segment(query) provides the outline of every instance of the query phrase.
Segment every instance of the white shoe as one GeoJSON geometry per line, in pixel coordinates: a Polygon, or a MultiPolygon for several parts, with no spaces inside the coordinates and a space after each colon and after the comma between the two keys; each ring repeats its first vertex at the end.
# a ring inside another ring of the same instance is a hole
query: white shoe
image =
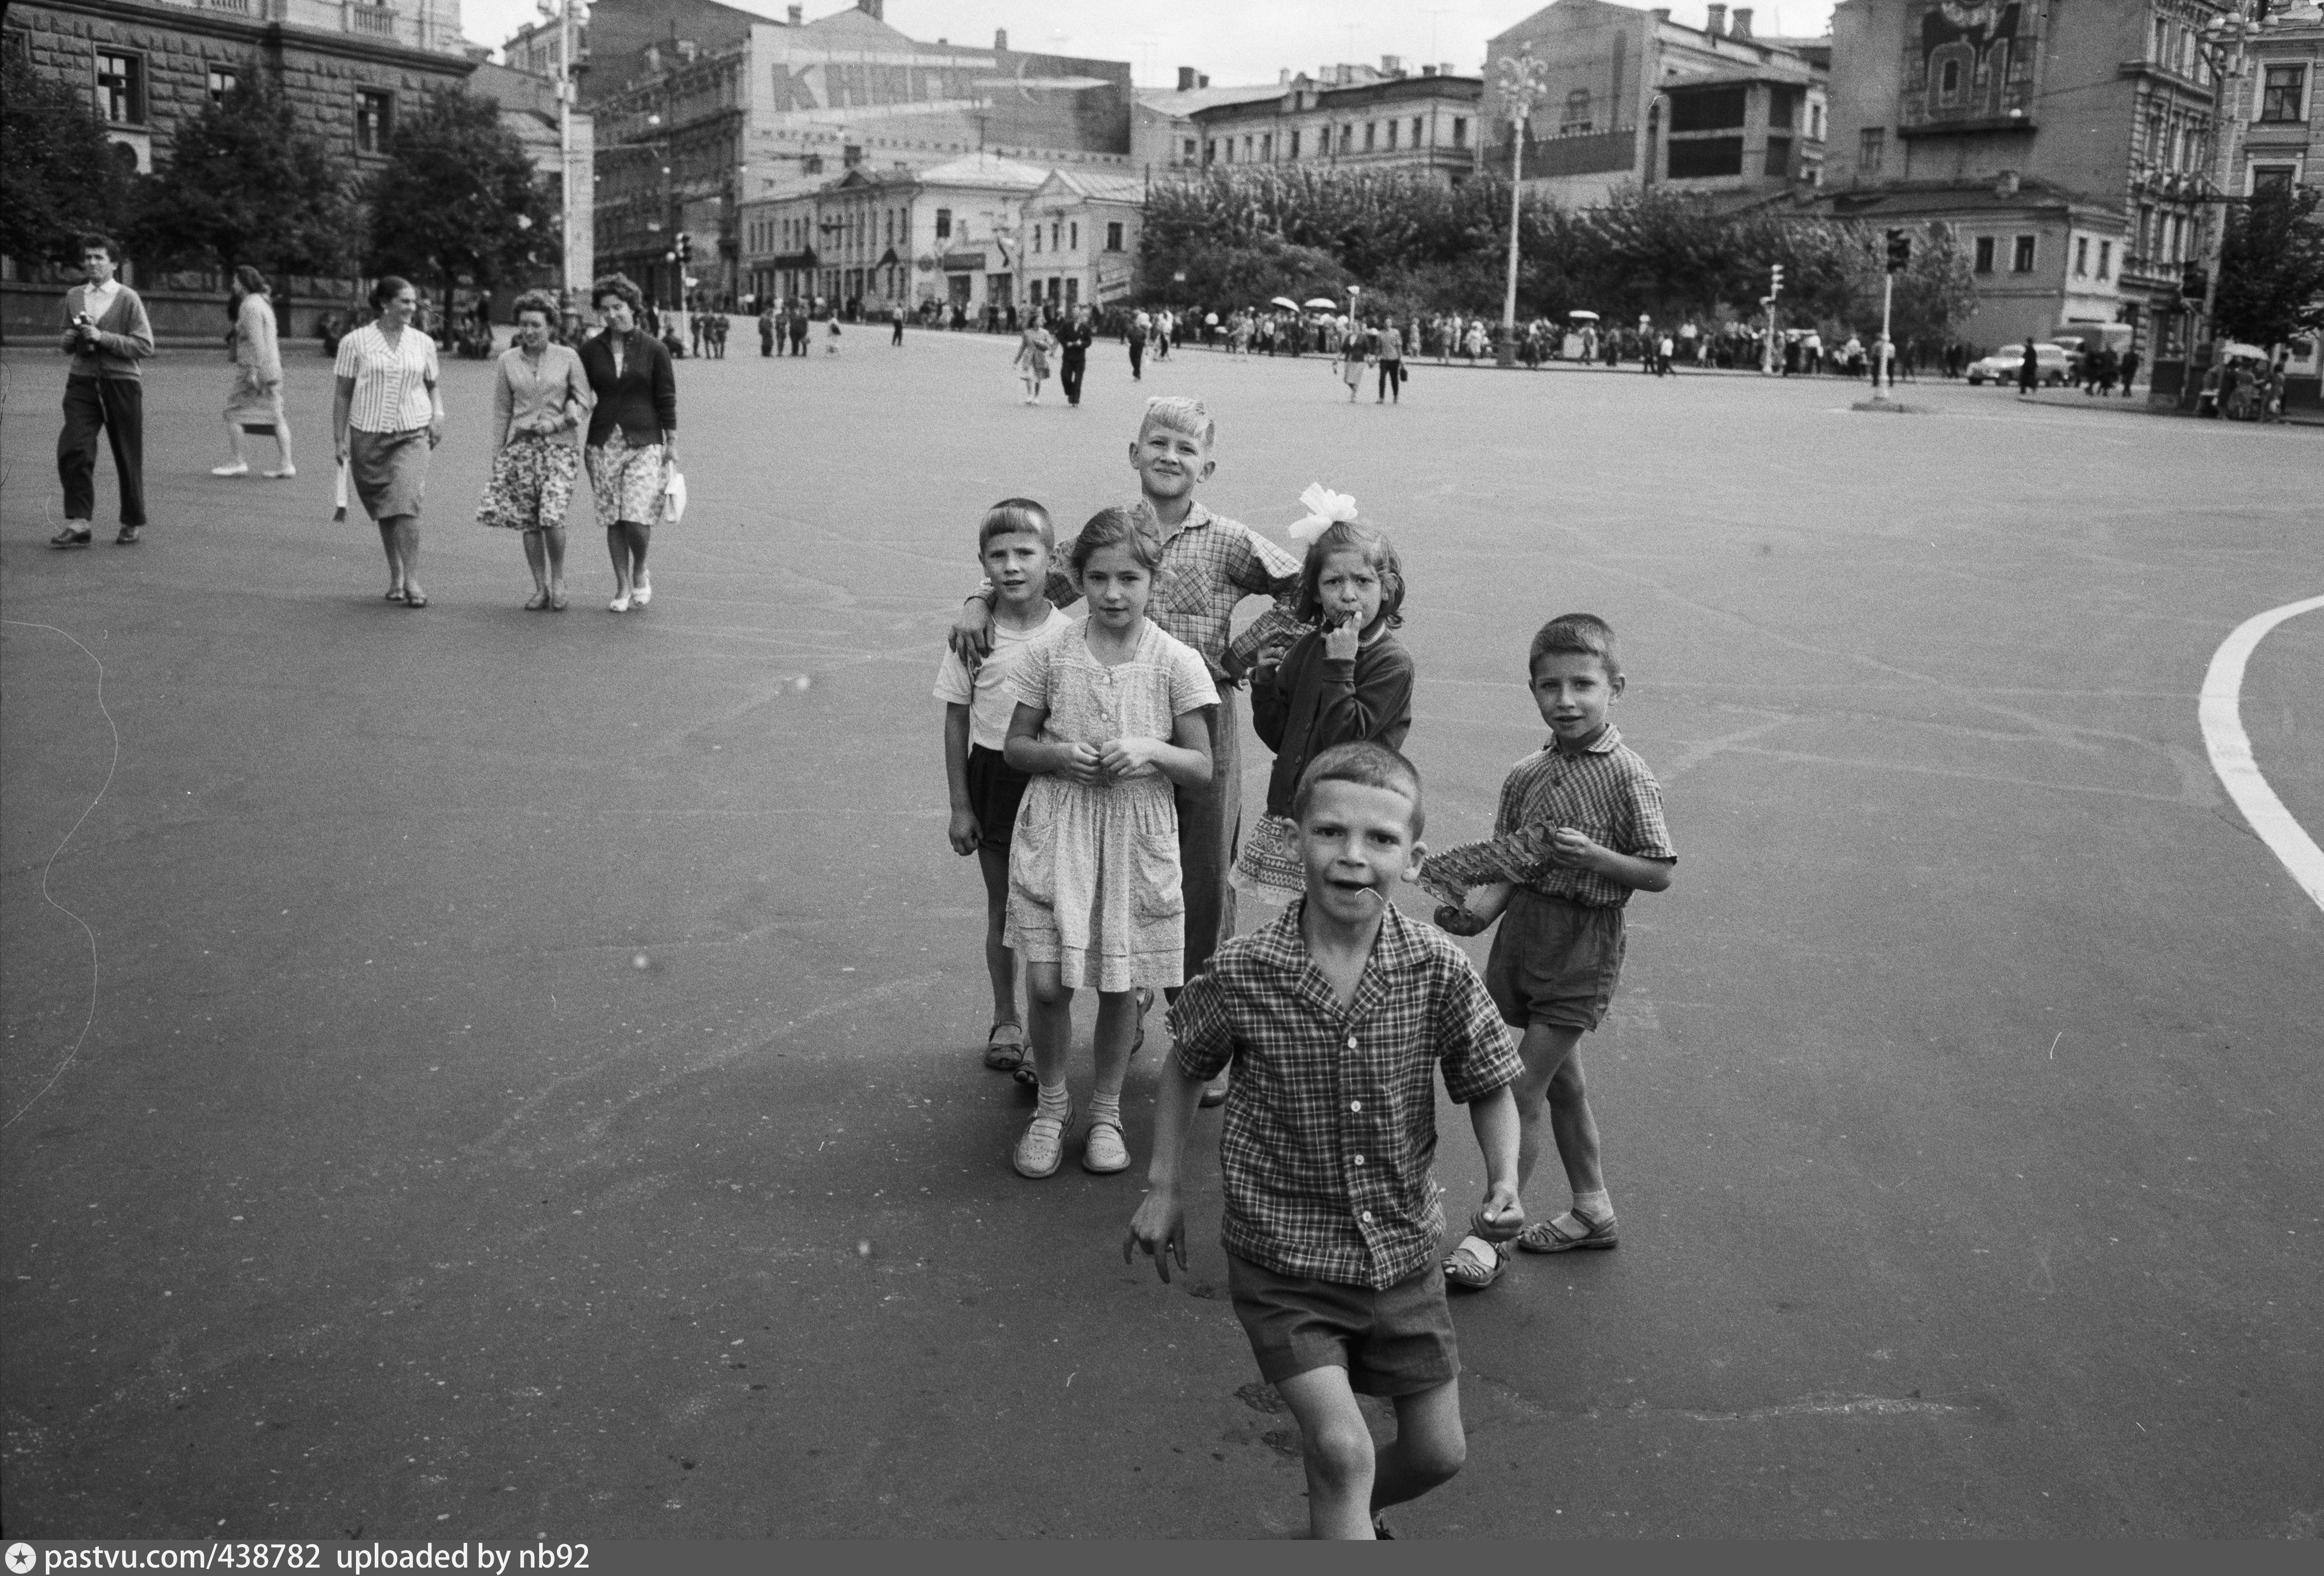
{"type": "Polygon", "coordinates": [[[213,467],[210,474],[218,477],[230,477],[249,475],[249,466],[246,461],[236,460],[222,465],[213,467]]]}
{"type": "Polygon", "coordinates": [[[634,605],[641,608],[650,604],[652,594],[652,588],[649,583],[641,580],[634,584],[632,594],[632,599],[634,605]]]}
{"type": "Polygon", "coordinates": [[[613,599],[609,604],[609,611],[617,613],[625,613],[632,610],[632,593],[625,592],[613,599]]]}
{"type": "Polygon", "coordinates": [[[262,474],[268,479],[284,479],[295,477],[297,473],[294,465],[285,465],[278,468],[269,469],[262,474]]]}
{"type": "Polygon", "coordinates": [[[1093,1174],[1109,1175],[1124,1171],[1130,1166],[1130,1157],[1119,1128],[1110,1122],[1101,1120],[1093,1123],[1087,1134],[1082,1164],[1085,1170],[1093,1174]]]}
{"type": "Polygon", "coordinates": [[[1012,1165],[1020,1175],[1037,1180],[1053,1175],[1062,1165],[1064,1137],[1072,1119],[1070,1110],[1064,1120],[1036,1114],[1015,1147],[1012,1165]]]}

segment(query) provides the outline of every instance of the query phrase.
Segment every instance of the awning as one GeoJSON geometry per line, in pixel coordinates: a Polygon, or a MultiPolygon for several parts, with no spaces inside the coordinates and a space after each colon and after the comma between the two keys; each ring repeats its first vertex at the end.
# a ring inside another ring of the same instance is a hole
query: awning
{"type": "Polygon", "coordinates": [[[904,263],[891,245],[873,266],[880,267],[900,266],[904,263]]]}
{"type": "Polygon", "coordinates": [[[987,254],[982,252],[957,252],[944,254],[940,260],[940,268],[948,272],[983,272],[987,266],[987,254]]]}

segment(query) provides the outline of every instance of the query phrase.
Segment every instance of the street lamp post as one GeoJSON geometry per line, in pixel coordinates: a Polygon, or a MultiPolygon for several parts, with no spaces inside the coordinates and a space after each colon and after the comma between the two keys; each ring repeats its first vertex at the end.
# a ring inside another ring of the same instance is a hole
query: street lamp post
{"type": "Polygon", "coordinates": [[[1506,368],[1516,364],[1515,318],[1520,244],[1523,149],[1532,106],[1546,92],[1547,67],[1532,56],[1528,47],[1514,56],[1504,56],[1498,67],[1496,88],[1508,107],[1512,128],[1511,206],[1504,306],[1496,364],[1506,368]]]}
{"type": "Polygon", "coordinates": [[[2189,335],[2179,401],[2181,410],[2196,409],[2204,380],[2195,363],[2197,345],[2208,342],[2211,349],[2210,366],[2222,361],[2216,319],[2227,204],[2236,199],[2228,192],[2238,159],[2244,115],[2237,87],[2248,62],[2246,44],[2254,29],[2264,23],[2270,5],[2252,0],[2233,0],[2227,14],[2215,17],[2197,41],[2215,77],[2210,190],[2206,196],[2203,300],[2189,335]]]}

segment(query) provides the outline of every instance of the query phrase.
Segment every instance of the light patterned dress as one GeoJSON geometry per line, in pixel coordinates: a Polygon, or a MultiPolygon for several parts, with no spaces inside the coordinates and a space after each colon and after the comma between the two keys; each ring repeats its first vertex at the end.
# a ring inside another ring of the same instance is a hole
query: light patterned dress
{"type": "MultiPolygon", "coordinates": [[[[1112,992],[1182,984],[1185,911],[1174,786],[1149,766],[1120,779],[1085,786],[1056,774],[1037,776],[1025,795],[1012,835],[1004,941],[1027,962],[1057,963],[1065,986],[1112,992]]],[[[1176,718],[1220,703],[1203,657],[1147,621],[1132,657],[1107,668],[1088,650],[1086,619],[1078,619],[1027,647],[1009,679],[1018,702],[1047,710],[1044,741],[1097,745],[1121,738],[1171,739],[1176,718]]]]}

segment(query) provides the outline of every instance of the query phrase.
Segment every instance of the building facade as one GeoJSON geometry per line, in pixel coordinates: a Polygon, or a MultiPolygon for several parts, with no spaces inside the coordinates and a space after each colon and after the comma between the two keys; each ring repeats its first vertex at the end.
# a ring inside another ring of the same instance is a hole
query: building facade
{"type": "Polygon", "coordinates": [[[1819,41],[1756,35],[1753,8],[1711,5],[1702,29],[1673,23],[1666,10],[1643,11],[1599,0],[1557,0],[1489,41],[1481,113],[1488,134],[1480,143],[1480,163],[1499,172],[1516,167],[1527,191],[1565,207],[1594,207],[1622,189],[1667,186],[1737,202],[1759,200],[1823,180],[1831,56],[1819,41]],[[1544,90],[1530,110],[1523,149],[1516,148],[1514,117],[1498,86],[1502,60],[1529,55],[1541,68],[1544,90]]]}
{"type": "MultiPolygon", "coordinates": [[[[2324,106],[2319,106],[2319,78],[2324,78],[2324,6],[2311,4],[2277,14],[2246,46],[2246,68],[2234,80],[2231,106],[2235,162],[2227,178],[2230,194],[2249,197],[2264,192],[2324,186],[2324,106]]],[[[2324,336],[2309,334],[2288,345],[2286,402],[2312,406],[2324,401],[2324,336]]]]}
{"type": "Polygon", "coordinates": [[[1474,129],[1483,85],[1477,78],[1452,75],[1434,65],[1411,74],[1397,57],[1384,57],[1379,69],[1346,64],[1326,68],[1321,77],[1286,74],[1275,90],[1263,100],[1218,103],[1192,113],[1202,168],[1275,165],[1412,171],[1455,185],[1474,172],[1476,155],[1474,129]]]}
{"type": "Polygon", "coordinates": [[[1217,87],[1193,67],[1178,67],[1175,89],[1139,89],[1134,101],[1130,162],[1131,171],[1148,181],[1173,178],[1201,168],[1201,131],[1193,117],[1196,112],[1222,105],[1251,103],[1280,97],[1282,83],[1217,87]]]}
{"type": "Polygon", "coordinates": [[[1146,188],[1141,179],[1122,175],[1056,170],[1023,203],[1020,211],[1020,263],[1027,302],[1039,301],[1060,312],[1084,304],[1098,308],[1128,299],[1134,290],[1146,188]]]}

